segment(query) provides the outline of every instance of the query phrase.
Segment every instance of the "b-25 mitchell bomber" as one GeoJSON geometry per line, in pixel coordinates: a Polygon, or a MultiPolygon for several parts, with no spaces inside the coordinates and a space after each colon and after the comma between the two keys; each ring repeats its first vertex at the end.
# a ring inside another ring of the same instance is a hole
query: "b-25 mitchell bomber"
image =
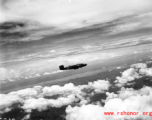
{"type": "Polygon", "coordinates": [[[61,70],[66,70],[75,69],[73,70],[78,69],[86,66],[88,65],[84,63],[80,63],[78,64],[73,65],[65,67],[63,66],[65,65],[60,65],[59,68],[61,70]]]}

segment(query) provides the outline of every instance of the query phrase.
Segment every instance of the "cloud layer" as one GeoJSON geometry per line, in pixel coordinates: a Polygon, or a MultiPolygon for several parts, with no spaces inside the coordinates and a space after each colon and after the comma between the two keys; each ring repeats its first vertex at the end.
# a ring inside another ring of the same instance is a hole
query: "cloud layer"
{"type": "Polygon", "coordinates": [[[152,112],[152,88],[147,86],[142,86],[144,87],[137,90],[135,90],[132,88],[127,88],[123,87],[119,89],[115,92],[109,92],[110,88],[115,88],[119,83],[121,87],[129,82],[135,80],[138,82],[139,78],[148,77],[152,77],[152,68],[148,68],[146,64],[142,63],[132,64],[130,69],[129,68],[123,72],[121,77],[117,77],[117,84],[112,84],[107,80],[99,80],[92,82],[87,83],[89,84],[84,85],[80,85],[76,86],[72,83],[65,84],[64,86],[55,85],[48,87],[50,86],[41,87],[43,86],[35,86],[32,88],[28,88],[8,93],[9,94],[0,94],[0,113],[2,114],[9,111],[13,109],[14,104],[19,104],[19,107],[25,110],[28,114],[28,119],[31,112],[36,109],[40,112],[44,111],[51,107],[59,108],[63,106],[68,106],[66,109],[66,120],[112,120],[110,119],[119,120],[127,119],[134,120],[151,120],[151,117],[142,115],[131,116],[126,115],[108,116],[104,115],[104,112],[138,112],[142,114],[142,112],[152,112]],[[99,100],[95,102],[91,99],[98,94],[106,94],[107,98],[99,98],[99,100]]]}
{"type": "Polygon", "coordinates": [[[105,104],[104,106],[91,104],[85,105],[83,105],[79,107],[74,107],[68,106],[66,110],[67,116],[66,115],[66,120],[112,120],[122,120],[126,119],[133,120],[151,120],[151,116],[147,115],[145,116],[141,114],[142,115],[112,115],[114,116],[110,115],[108,116],[104,115],[104,112],[124,112],[122,111],[129,112],[140,112],[138,113],[147,112],[151,112],[152,110],[152,106],[151,101],[152,103],[152,88],[150,87],[144,87],[138,91],[131,88],[132,89],[127,89],[123,88],[121,89],[119,94],[113,94],[107,93],[108,96],[105,102],[105,104]]]}
{"type": "Polygon", "coordinates": [[[134,64],[130,66],[132,67],[128,69],[123,72],[122,71],[122,75],[120,78],[119,76],[117,77],[116,78],[115,82],[117,86],[122,86],[128,83],[129,82],[130,82],[143,77],[146,76],[152,76],[152,68],[148,68],[146,64],[142,63],[137,63],[139,64],[134,64]]]}
{"type": "Polygon", "coordinates": [[[117,90],[117,94],[112,92],[106,92],[107,97],[106,100],[101,100],[102,102],[104,101],[105,103],[104,107],[103,105],[102,107],[101,102],[96,103],[98,104],[91,103],[93,104],[88,104],[80,106],[71,107],[70,104],[66,109],[66,114],[67,112],[66,119],[67,120],[102,120],[112,120],[110,119],[117,120],[122,120],[126,119],[133,120],[151,120],[151,116],[149,116],[149,112],[151,112],[152,110],[152,88],[147,86],[145,86],[142,88],[138,90],[134,90],[133,88],[125,88],[121,86],[123,86],[129,82],[131,81],[138,80],[135,82],[138,82],[139,78],[141,78],[146,77],[144,76],[151,77],[152,75],[152,68],[148,68],[146,64],[142,63],[139,63],[131,65],[131,68],[128,69],[123,72],[121,77],[117,77],[115,83],[116,81],[116,86],[122,87],[118,92],[117,90]],[[139,112],[139,115],[124,115],[126,114],[121,115],[110,115],[108,116],[104,115],[104,112],[113,112],[116,114],[118,113],[116,112],[124,112],[122,111],[129,112],[139,112]],[[143,115],[143,112],[148,112],[148,114],[147,115],[143,115]]]}
{"type": "Polygon", "coordinates": [[[74,28],[81,27],[85,25],[85,24],[100,23],[107,21],[116,19],[120,17],[124,17],[130,15],[140,14],[151,11],[152,1],[150,0],[134,0],[130,1],[126,0],[50,0],[19,0],[1,0],[0,3],[1,9],[0,14],[1,18],[0,20],[1,22],[5,21],[14,20],[30,20],[39,22],[46,25],[56,26],[74,28]]]}
{"type": "Polygon", "coordinates": [[[0,82],[4,82],[13,81],[16,79],[17,81],[19,79],[20,75],[19,71],[15,71],[15,70],[8,69],[1,67],[0,70],[0,82]]]}
{"type": "Polygon", "coordinates": [[[50,87],[46,87],[36,86],[32,88],[28,88],[21,90],[13,92],[11,92],[7,94],[0,94],[0,98],[1,100],[0,105],[0,109],[2,113],[11,110],[13,104],[18,103],[24,104],[22,106],[23,110],[24,109],[28,112],[29,112],[33,109],[36,109],[40,111],[46,110],[49,107],[62,107],[62,106],[71,104],[75,102],[79,102],[79,104],[84,104],[88,103],[91,96],[98,93],[103,93],[109,89],[110,85],[109,81],[103,80],[97,80],[99,81],[89,82],[88,85],[83,85],[75,86],[74,84],[70,83],[63,86],[61,86],[55,85],[50,87]],[[52,97],[57,95],[58,96],[56,99],[52,97]]]}

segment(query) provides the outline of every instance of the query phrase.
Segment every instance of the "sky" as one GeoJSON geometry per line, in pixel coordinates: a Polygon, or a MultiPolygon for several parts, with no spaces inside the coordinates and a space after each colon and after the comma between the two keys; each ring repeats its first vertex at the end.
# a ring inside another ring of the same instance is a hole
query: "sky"
{"type": "Polygon", "coordinates": [[[55,108],[59,108],[66,105],[65,113],[67,114],[63,116],[68,120],[112,120],[110,119],[117,120],[121,120],[125,119],[134,120],[151,120],[151,116],[149,114],[152,110],[152,88],[148,86],[143,86],[137,90],[133,88],[126,88],[125,85],[129,85],[131,83],[137,82],[142,80],[143,78],[152,76],[152,68],[147,66],[147,64],[143,63],[137,63],[139,64],[134,64],[124,71],[122,71],[121,76],[117,77],[114,84],[112,84],[106,80],[97,80],[84,85],[75,85],[72,83],[68,83],[63,86],[58,85],[48,86],[43,87],[38,85],[31,88],[27,88],[16,91],[11,92],[7,94],[0,94],[1,103],[0,104],[0,109],[1,107],[0,113],[5,113],[11,111],[13,108],[13,104],[21,104],[18,106],[27,112],[28,117],[29,119],[30,115],[35,109],[40,112],[44,111],[50,108],[50,107],[55,108]],[[100,99],[100,97],[98,101],[93,101],[91,98],[94,96],[100,94],[106,94],[106,99],[100,99]],[[129,112],[139,112],[139,115],[118,115],[116,112],[124,112],[122,111],[129,112]],[[115,112],[117,115],[113,115],[109,116],[104,115],[104,112],[115,112]],[[108,92],[113,87],[114,89],[121,88],[116,92],[108,92]],[[143,115],[142,112],[149,112],[148,115],[143,115]],[[51,98],[57,94],[58,98],[51,98]],[[46,98],[47,95],[50,99],[46,98]],[[74,103],[75,105],[71,104],[74,103]]]}
{"type": "MultiPolygon", "coordinates": [[[[0,23],[9,22],[13,21],[25,23],[24,27],[18,26],[12,29],[0,29],[0,35],[3,37],[0,40],[0,63],[6,63],[13,62],[31,60],[35,58],[48,58],[54,56],[59,56],[64,55],[68,55],[76,53],[89,52],[97,50],[102,50],[102,47],[111,48],[109,47],[116,48],[119,46],[124,47],[128,45],[136,45],[140,44],[144,41],[151,43],[151,34],[149,28],[151,29],[152,25],[151,21],[152,19],[152,0],[130,0],[132,1],[124,0],[0,0],[0,23]],[[144,40],[140,39],[137,37],[133,39],[126,39],[126,37],[122,38],[119,33],[126,32],[126,35],[135,34],[141,34],[140,37],[144,34],[145,35],[144,40]],[[76,31],[70,33],[66,32],[78,28],[83,28],[76,31]],[[142,31],[142,34],[139,29],[143,29],[146,28],[147,30],[142,31]],[[54,37],[51,37],[55,34],[58,34],[54,37]],[[35,41],[40,39],[40,42],[35,41]],[[138,31],[136,32],[131,32],[129,31],[138,31]],[[93,31],[89,31],[90,28],[93,31]],[[60,34],[64,32],[66,34],[60,34]],[[30,42],[34,42],[31,44],[30,42]]],[[[6,69],[1,69],[4,71],[6,69]]],[[[85,58],[85,55],[82,56],[85,58]]],[[[75,61],[78,61],[77,58],[75,61]]],[[[5,67],[5,64],[2,66],[5,67]]]]}
{"type": "Polygon", "coordinates": [[[58,108],[66,106],[64,116],[66,120],[113,120],[131,119],[140,120],[151,120],[151,117],[147,116],[135,116],[134,118],[131,116],[107,116],[103,115],[104,111],[114,112],[121,111],[125,111],[150,112],[152,111],[152,86],[151,88],[152,67],[148,65],[152,63],[152,34],[151,36],[152,30],[152,0],[0,0],[0,84],[4,85],[4,92],[7,84],[9,93],[5,94],[0,94],[0,114],[4,113],[4,114],[14,109],[13,104],[19,104],[18,108],[23,109],[27,114],[28,119],[33,110],[37,110],[40,112],[47,110],[49,108],[58,108]],[[45,85],[39,86],[38,83],[44,83],[56,81],[57,85],[64,81],[60,80],[63,75],[63,80],[74,75],[79,83],[77,78],[87,77],[102,71],[103,70],[107,70],[109,78],[88,80],[88,84],[76,85],[73,83],[67,83],[62,86],[61,85],[43,86],[45,85]],[[62,64],[66,66],[83,62],[88,64],[86,67],[77,71],[60,71],[58,66],[62,64]],[[27,82],[33,86],[30,88],[22,85],[12,89],[11,88],[16,82],[21,83],[27,82]],[[5,28],[2,27],[4,22],[12,22],[15,27],[5,28]],[[100,98],[96,101],[93,101],[93,96],[105,94],[105,99],[100,98]],[[136,63],[148,60],[146,63],[136,63]],[[121,71],[118,75],[114,72],[120,71],[121,71]],[[140,88],[138,83],[142,84],[140,88]],[[58,96],[56,98],[52,99],[54,96],[58,96]],[[127,85],[131,88],[126,88],[127,85]],[[112,75],[115,77],[111,79],[112,75]],[[99,67],[95,68],[98,64],[99,67]],[[11,91],[15,89],[17,91],[11,91]],[[115,89],[117,91],[111,91],[115,89]],[[56,78],[59,74],[60,76],[56,78]]]}
{"type": "Polygon", "coordinates": [[[152,1],[150,0],[119,0],[0,0],[0,22],[11,21],[30,21],[42,24],[48,26],[52,26],[64,28],[73,28],[84,27],[82,26],[98,23],[102,23],[124,17],[132,15],[137,15],[149,12],[151,12],[152,8],[152,1]]]}

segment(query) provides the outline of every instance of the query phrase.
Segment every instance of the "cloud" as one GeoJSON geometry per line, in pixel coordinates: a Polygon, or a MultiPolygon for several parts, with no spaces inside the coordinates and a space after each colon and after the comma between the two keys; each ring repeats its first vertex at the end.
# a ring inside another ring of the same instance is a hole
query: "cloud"
{"type": "Polygon", "coordinates": [[[140,69],[139,73],[146,76],[152,76],[152,68],[143,68],[145,69],[140,69]]]}
{"type": "Polygon", "coordinates": [[[27,99],[31,97],[38,97],[39,93],[42,91],[42,87],[40,86],[36,86],[32,88],[28,88],[14,92],[10,92],[9,95],[15,95],[20,97],[24,99],[27,99]]]}
{"type": "Polygon", "coordinates": [[[140,75],[134,70],[136,69],[130,68],[128,69],[122,73],[122,75],[120,78],[119,76],[115,78],[117,79],[116,82],[121,83],[123,84],[129,82],[127,81],[132,81],[141,77],[142,76],[138,76],[140,75]]]}
{"type": "Polygon", "coordinates": [[[69,94],[78,94],[76,93],[80,94],[85,90],[92,90],[97,93],[101,93],[104,92],[104,91],[109,89],[110,85],[109,81],[103,80],[96,80],[98,81],[90,82],[89,81],[88,85],[84,85],[74,86],[74,84],[73,83],[65,84],[64,86],[60,86],[56,85],[49,87],[44,87],[43,90],[43,94],[47,96],[51,96],[59,94],[64,94],[62,95],[69,94]]]}
{"type": "Polygon", "coordinates": [[[64,87],[57,85],[56,85],[49,87],[44,87],[43,90],[43,94],[48,96],[52,96],[58,94],[73,93],[71,92],[79,91],[79,88],[75,86],[73,85],[75,84],[70,83],[63,86],[64,87]]]}
{"type": "Polygon", "coordinates": [[[40,98],[36,99],[32,98],[25,101],[23,106],[21,107],[24,109],[28,112],[31,112],[32,109],[37,109],[38,111],[42,111],[48,109],[50,107],[61,107],[65,105],[69,105],[70,104],[78,101],[78,100],[74,95],[70,95],[66,97],[61,97],[57,99],[53,100],[55,99],[50,99],[40,98]]]}
{"type": "Polygon", "coordinates": [[[147,95],[151,94],[152,88],[147,86],[145,86],[139,90],[135,90],[132,88],[121,88],[121,92],[120,90],[119,93],[118,97],[124,100],[132,96],[136,96],[138,94],[143,95],[147,95]]]}
{"type": "Polygon", "coordinates": [[[5,112],[9,109],[11,109],[11,106],[16,103],[22,103],[22,99],[18,96],[16,95],[4,94],[0,94],[0,101],[1,99],[0,106],[0,111],[1,109],[0,113],[5,112]]]}
{"type": "Polygon", "coordinates": [[[2,16],[1,21],[12,20],[23,20],[37,21],[43,24],[53,26],[57,26],[61,28],[63,27],[74,28],[81,27],[85,25],[86,24],[91,24],[96,23],[103,22],[116,19],[120,17],[123,17],[129,15],[139,14],[150,11],[151,10],[152,2],[151,0],[134,0],[130,1],[126,0],[113,0],[115,1],[109,0],[71,0],[71,2],[68,0],[36,0],[9,0],[4,2],[4,0],[1,0],[0,5],[1,3],[1,9],[0,16],[2,16]]]}
{"type": "Polygon", "coordinates": [[[152,68],[148,68],[146,64],[144,63],[139,63],[131,65],[131,68],[128,69],[121,73],[123,74],[119,77],[120,76],[116,77],[116,78],[115,82],[117,86],[122,86],[127,83],[131,81],[133,81],[137,79],[142,78],[144,76],[152,76],[152,68]]]}
{"type": "Polygon", "coordinates": [[[5,109],[11,109],[13,104],[17,103],[21,103],[22,105],[21,107],[27,111],[27,112],[31,112],[32,109],[36,109],[40,111],[42,111],[47,109],[50,107],[62,107],[62,106],[71,104],[77,102],[81,105],[82,104],[86,104],[90,101],[90,97],[95,94],[100,93],[102,93],[108,90],[111,85],[109,82],[110,81],[102,80],[98,80],[96,81],[87,83],[89,84],[87,85],[80,85],[76,86],[73,84],[71,83],[63,85],[65,86],[54,85],[49,87],[35,86],[32,88],[28,88],[12,92],[11,92],[7,94],[0,94],[2,99],[4,96],[4,100],[0,102],[2,103],[0,104],[1,112],[1,113],[6,112],[5,109]],[[57,95],[59,97],[55,98],[53,97],[57,95]],[[13,99],[11,100],[9,102],[9,98],[10,100],[12,96],[13,99]]]}
{"type": "Polygon", "coordinates": [[[144,63],[136,63],[138,64],[134,64],[130,66],[136,69],[140,69],[140,68],[144,69],[142,68],[147,68],[147,65],[144,63]]]}
{"type": "MultiPolygon", "coordinates": [[[[135,90],[132,88],[125,88],[123,87],[118,91],[114,93],[112,92],[108,92],[110,87],[115,87],[110,84],[108,80],[96,80],[98,81],[90,82],[85,85],[79,85],[77,86],[72,83],[69,83],[62,86],[56,85],[50,86],[41,87],[43,86],[35,86],[32,88],[28,88],[8,93],[9,94],[0,94],[0,100],[1,98],[0,107],[0,113],[4,113],[13,109],[13,104],[20,104],[19,108],[20,107],[30,114],[31,111],[35,109],[41,112],[48,109],[48,108],[53,107],[59,108],[66,105],[67,106],[66,111],[66,120],[86,120],[90,119],[97,120],[103,119],[104,120],[108,120],[115,119],[113,120],[131,119],[138,120],[136,119],[146,120],[150,120],[149,116],[128,116],[124,115],[114,116],[105,116],[103,112],[124,112],[122,111],[129,112],[152,112],[152,87],[145,86],[139,90],[135,90]],[[94,102],[91,98],[98,94],[102,94],[103,92],[107,95],[106,99],[100,99],[94,102]],[[100,104],[104,102],[104,105],[100,104]]],[[[126,83],[133,80],[133,79],[137,79],[144,76],[150,76],[149,72],[151,68],[148,68],[146,64],[140,63],[136,64],[132,64],[130,68],[123,72],[121,78],[125,79],[126,83]],[[145,72],[141,72],[142,69],[145,72]]],[[[119,81],[120,84],[124,85],[124,82],[119,81]]]]}
{"type": "MultiPolygon", "coordinates": [[[[133,88],[121,88],[120,91],[117,92],[117,94],[115,93],[106,92],[107,97],[106,100],[100,100],[106,104],[103,107],[99,101],[98,104],[93,103],[80,106],[71,107],[70,104],[66,109],[66,114],[67,112],[66,119],[67,120],[90,120],[88,119],[99,120],[101,119],[106,120],[112,120],[110,119],[119,120],[125,119],[144,120],[151,120],[151,118],[149,115],[145,116],[141,114],[144,112],[151,112],[152,110],[152,104],[151,106],[152,100],[152,88],[147,86],[144,86],[144,87],[138,90],[134,90],[133,88]],[[142,115],[132,116],[124,115],[106,116],[105,117],[104,112],[124,112],[122,111],[129,112],[138,112],[142,115]]],[[[117,78],[118,83],[122,86],[126,83],[133,80],[138,79],[144,76],[151,76],[151,68],[148,68],[146,64],[142,63],[137,63],[130,66],[132,67],[123,72],[121,77],[119,77],[120,79],[117,78]]]]}
{"type": "Polygon", "coordinates": [[[93,89],[96,93],[100,93],[104,92],[104,91],[109,89],[110,86],[109,81],[101,80],[96,81],[87,83],[89,84],[84,87],[86,89],[93,89]]]}
{"type": "Polygon", "coordinates": [[[20,75],[19,71],[11,70],[13,69],[8,69],[1,67],[0,70],[0,81],[2,82],[13,81],[17,79],[19,79],[20,75]]]}
{"type": "Polygon", "coordinates": [[[107,94],[108,96],[105,102],[105,104],[104,106],[91,104],[79,106],[71,107],[72,106],[68,106],[66,109],[67,116],[66,114],[66,120],[112,120],[110,119],[117,120],[130,119],[139,120],[137,119],[144,120],[150,120],[151,118],[151,116],[147,115],[146,116],[142,115],[133,116],[129,115],[114,115],[108,116],[104,115],[104,112],[124,112],[122,111],[129,112],[140,112],[138,113],[147,112],[151,112],[152,110],[152,104],[151,106],[152,98],[152,88],[150,87],[144,87],[138,91],[131,88],[132,89],[128,89],[122,88],[118,94],[116,95],[109,93],[107,94]]]}
{"type": "Polygon", "coordinates": [[[103,107],[97,105],[93,105],[89,104],[90,105],[83,105],[80,107],[76,107],[78,106],[71,108],[73,107],[69,106],[66,108],[66,114],[67,112],[66,119],[67,120],[106,120],[103,114],[104,110],[104,108],[101,108],[103,107]]]}

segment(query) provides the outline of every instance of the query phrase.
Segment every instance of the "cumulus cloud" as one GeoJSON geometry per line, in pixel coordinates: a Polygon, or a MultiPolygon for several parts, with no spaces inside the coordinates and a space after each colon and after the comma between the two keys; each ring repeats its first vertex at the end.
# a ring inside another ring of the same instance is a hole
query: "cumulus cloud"
{"type": "Polygon", "coordinates": [[[118,94],[111,93],[107,93],[107,98],[104,106],[91,104],[73,107],[69,106],[66,109],[66,114],[67,112],[66,119],[69,120],[109,120],[113,119],[116,120],[131,119],[138,120],[136,119],[146,120],[150,120],[151,118],[151,116],[147,115],[148,116],[140,115],[133,116],[129,115],[114,115],[108,116],[104,115],[104,112],[124,112],[122,111],[129,112],[140,112],[138,113],[147,112],[151,112],[152,110],[152,104],[151,106],[152,98],[152,88],[150,87],[144,87],[138,91],[131,88],[132,89],[127,89],[123,88],[120,90],[118,94]]]}
{"type": "Polygon", "coordinates": [[[37,21],[43,24],[56,26],[62,25],[63,28],[63,26],[70,27],[79,27],[84,25],[84,21],[90,24],[97,22],[103,22],[115,19],[129,15],[139,14],[150,11],[151,10],[152,2],[151,0],[134,0],[130,1],[126,0],[113,0],[115,1],[109,0],[50,0],[36,0],[38,1],[32,0],[13,0],[4,1],[6,0],[1,0],[0,3],[1,9],[0,14],[1,18],[0,21],[15,20],[28,20],[37,21]]]}
{"type": "Polygon", "coordinates": [[[65,84],[63,87],[56,85],[49,87],[44,87],[43,90],[43,94],[47,96],[51,96],[59,94],[64,94],[62,95],[71,94],[84,94],[83,91],[85,92],[85,90],[94,90],[92,91],[96,93],[100,93],[104,92],[104,91],[109,89],[110,85],[109,81],[103,80],[96,80],[98,81],[90,82],[89,81],[88,85],[84,85],[74,86],[74,84],[70,83],[69,84],[65,84]]]}
{"type": "MultiPolygon", "coordinates": [[[[9,94],[0,94],[0,100],[1,98],[0,107],[0,113],[8,112],[13,109],[13,104],[20,104],[19,108],[20,107],[30,114],[31,111],[35,109],[41,112],[42,111],[46,110],[51,107],[55,107],[59,108],[63,106],[68,105],[66,109],[66,119],[69,120],[110,120],[112,119],[117,120],[130,119],[139,120],[137,119],[146,120],[150,120],[150,117],[141,115],[134,116],[122,115],[112,116],[108,116],[104,115],[104,112],[140,112],[138,113],[147,112],[152,112],[152,87],[145,86],[139,90],[135,90],[132,88],[126,88],[122,87],[119,91],[115,92],[108,92],[111,85],[108,80],[96,80],[98,81],[90,82],[85,85],[80,85],[76,86],[72,83],[65,84],[64,86],[55,85],[48,87],[50,86],[41,87],[43,86],[35,86],[32,88],[28,88],[8,93],[9,94]],[[107,97],[104,99],[99,99],[99,101],[92,101],[91,98],[95,95],[101,93],[105,93],[107,97]],[[100,103],[105,103],[103,104],[100,103]]],[[[150,72],[152,68],[148,68],[146,64],[138,63],[139,64],[134,64],[128,69],[122,73],[121,80],[125,80],[126,83],[133,80],[140,78],[144,76],[151,76],[150,72]]],[[[118,81],[119,83],[124,85],[124,81],[118,81]]]]}
{"type": "Polygon", "coordinates": [[[25,101],[23,106],[21,107],[24,109],[28,112],[31,112],[32,109],[37,109],[38,111],[42,111],[48,109],[50,107],[61,107],[65,105],[69,105],[70,104],[78,101],[78,100],[74,95],[70,95],[66,97],[61,97],[57,99],[53,100],[55,99],[47,99],[43,98],[33,99],[35,98],[28,99],[25,101]]]}
{"type": "Polygon", "coordinates": [[[0,106],[0,111],[1,109],[0,113],[5,112],[9,111],[8,110],[8,109],[11,110],[12,105],[16,103],[22,103],[23,102],[21,98],[20,97],[16,95],[4,94],[0,94],[0,101],[1,99],[0,106]]]}
{"type": "Polygon", "coordinates": [[[49,87],[44,87],[43,90],[43,94],[48,96],[52,96],[58,94],[70,93],[75,92],[81,90],[77,87],[73,85],[75,84],[70,83],[63,86],[64,87],[57,85],[56,85],[49,87]]]}
{"type": "MultiPolygon", "coordinates": [[[[134,90],[133,88],[123,88],[123,87],[116,93],[118,94],[111,92],[106,92],[107,97],[106,100],[100,100],[105,103],[103,107],[99,101],[96,105],[95,103],[72,107],[69,105],[66,109],[66,114],[67,112],[66,119],[69,120],[102,120],[109,120],[113,119],[116,120],[131,119],[138,120],[151,120],[151,117],[148,115],[145,116],[141,113],[146,112],[151,112],[152,110],[152,104],[151,106],[152,100],[152,88],[147,86],[144,86],[144,87],[138,90],[134,90]],[[115,112],[113,113],[120,112],[124,112],[122,111],[129,112],[139,112],[140,115],[133,116],[126,115],[122,115],[108,116],[104,115],[104,112],[115,112]]],[[[140,63],[136,64],[134,64],[130,66],[132,67],[123,72],[121,77],[117,77],[117,82],[122,86],[126,83],[133,80],[138,79],[145,76],[151,76],[151,68],[148,68],[146,64],[140,63]]]]}
{"type": "Polygon", "coordinates": [[[134,70],[136,69],[130,68],[128,69],[122,73],[122,75],[120,78],[119,76],[115,78],[117,79],[116,82],[123,84],[129,82],[127,81],[132,81],[141,77],[142,76],[138,76],[140,75],[134,70]]]}
{"type": "Polygon", "coordinates": [[[106,120],[103,114],[104,110],[104,108],[101,108],[103,107],[97,105],[93,105],[89,104],[90,105],[83,105],[80,107],[76,107],[78,106],[71,108],[73,107],[69,106],[66,108],[67,117],[66,115],[66,120],[106,120]]]}
{"type": "Polygon", "coordinates": [[[9,95],[15,95],[25,99],[31,97],[38,97],[39,93],[41,93],[42,89],[42,87],[41,86],[36,86],[32,88],[28,88],[14,92],[10,92],[9,95]]]}
{"type": "Polygon", "coordinates": [[[1,112],[6,112],[5,109],[10,109],[14,103],[20,103],[22,104],[22,108],[26,110],[27,112],[31,112],[32,109],[36,109],[40,111],[42,111],[47,109],[50,107],[62,107],[62,106],[71,104],[77,102],[81,105],[81,104],[85,104],[89,102],[91,96],[98,93],[102,93],[108,90],[110,86],[110,85],[109,81],[103,80],[98,80],[96,81],[87,83],[89,84],[87,85],[80,85],[76,86],[73,84],[71,83],[63,85],[65,86],[54,85],[49,87],[35,86],[32,88],[28,88],[12,92],[11,92],[7,94],[1,94],[1,98],[4,97],[6,98],[0,103],[1,112]],[[52,97],[56,95],[58,96],[56,99],[52,97]],[[11,97],[15,98],[11,100],[8,99],[11,99],[11,97]]]}
{"type": "Polygon", "coordinates": [[[139,72],[141,74],[147,76],[152,76],[152,68],[142,68],[144,69],[140,69],[139,72]]]}
{"type": "Polygon", "coordinates": [[[81,87],[83,88],[84,87],[86,89],[92,89],[97,93],[101,93],[105,91],[103,90],[108,90],[110,86],[109,81],[101,80],[97,80],[99,81],[89,82],[88,85],[84,86],[81,87]]]}
{"type": "Polygon", "coordinates": [[[152,68],[148,68],[146,64],[144,63],[139,63],[131,65],[131,68],[128,69],[121,73],[123,74],[119,77],[120,76],[116,77],[116,78],[115,82],[117,86],[122,86],[127,83],[131,81],[133,81],[137,79],[142,78],[144,76],[152,76],[152,68]]]}

